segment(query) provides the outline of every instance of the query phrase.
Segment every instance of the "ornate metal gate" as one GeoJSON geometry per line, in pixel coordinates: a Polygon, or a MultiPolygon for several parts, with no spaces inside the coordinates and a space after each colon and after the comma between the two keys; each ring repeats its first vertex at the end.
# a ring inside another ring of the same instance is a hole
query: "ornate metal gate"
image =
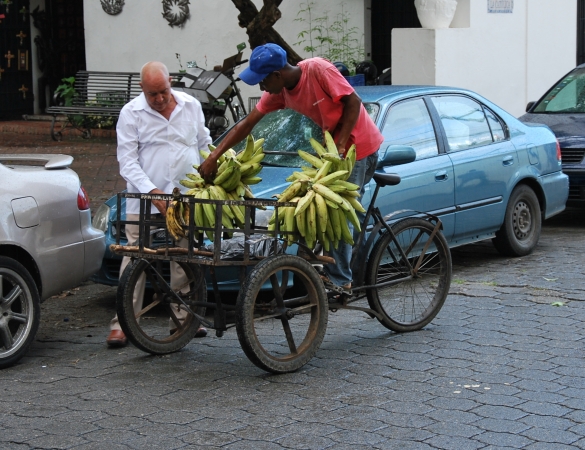
{"type": "Polygon", "coordinates": [[[30,25],[29,12],[29,0],[0,0],[0,120],[4,120],[21,118],[23,114],[33,114],[33,102],[30,25]]]}

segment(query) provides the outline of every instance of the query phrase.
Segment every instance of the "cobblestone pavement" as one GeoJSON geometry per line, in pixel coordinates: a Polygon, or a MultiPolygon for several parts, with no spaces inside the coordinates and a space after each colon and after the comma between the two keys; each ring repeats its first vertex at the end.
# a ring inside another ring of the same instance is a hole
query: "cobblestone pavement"
{"type": "Polygon", "coordinates": [[[179,353],[154,358],[131,346],[119,350],[107,349],[104,341],[115,306],[115,288],[88,283],[46,301],[42,307],[42,322],[37,338],[27,356],[17,366],[1,371],[0,449],[173,449],[177,448],[246,449],[585,449],[585,282],[584,278],[585,214],[572,210],[546,222],[539,246],[533,254],[523,258],[501,258],[488,242],[453,250],[454,276],[449,297],[435,320],[422,331],[396,335],[362,313],[342,311],[330,314],[326,337],[316,356],[298,372],[279,376],[267,374],[248,361],[240,347],[234,329],[221,338],[212,336],[194,340],[179,353]]]}

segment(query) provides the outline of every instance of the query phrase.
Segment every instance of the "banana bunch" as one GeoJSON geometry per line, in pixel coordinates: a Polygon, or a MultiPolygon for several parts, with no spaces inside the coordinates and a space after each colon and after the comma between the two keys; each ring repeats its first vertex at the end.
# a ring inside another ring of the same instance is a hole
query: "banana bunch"
{"type": "MultiPolygon", "coordinates": [[[[249,134],[244,149],[238,153],[231,149],[227,150],[218,160],[218,171],[212,183],[206,183],[198,172],[186,173],[186,179],[180,180],[180,185],[190,188],[184,193],[200,199],[223,200],[241,200],[254,198],[249,186],[258,183],[263,180],[257,176],[262,168],[260,163],[264,158],[263,146],[264,138],[256,140],[249,134]]],[[[222,210],[221,218],[223,227],[231,229],[244,227],[245,217],[244,206],[226,204],[221,206],[222,210]]],[[[216,219],[216,204],[195,202],[194,218],[196,227],[214,228],[216,219]]],[[[212,231],[205,231],[207,237],[213,242],[214,235],[212,231]]],[[[200,149],[201,156],[205,159],[211,154],[200,149]]],[[[210,144],[208,148],[212,151],[216,148],[210,144]]],[[[192,166],[197,169],[197,165],[192,166]]]]}
{"type": "MultiPolygon", "coordinates": [[[[166,225],[169,232],[173,238],[177,241],[186,236],[183,226],[188,226],[190,210],[189,203],[182,202],[179,200],[173,200],[168,204],[166,215],[166,225]]],[[[180,191],[178,188],[174,188],[173,195],[180,196],[180,191]]]]}
{"type": "MultiPolygon", "coordinates": [[[[299,156],[311,166],[301,166],[301,171],[295,172],[286,180],[292,182],[278,197],[278,202],[291,202],[297,205],[277,208],[280,230],[288,232],[287,242],[290,246],[294,240],[294,234],[298,233],[304,238],[308,247],[313,248],[317,241],[321,242],[325,250],[329,251],[331,247],[337,248],[341,240],[353,245],[353,237],[348,225],[348,219],[358,231],[362,228],[355,211],[366,212],[358,200],[360,186],[346,181],[353,169],[356,159],[355,144],[349,148],[344,159],[340,156],[330,133],[325,131],[325,147],[311,137],[310,142],[318,157],[301,150],[298,151],[299,156]]],[[[276,229],[276,209],[269,223],[269,229],[276,229]]]]}

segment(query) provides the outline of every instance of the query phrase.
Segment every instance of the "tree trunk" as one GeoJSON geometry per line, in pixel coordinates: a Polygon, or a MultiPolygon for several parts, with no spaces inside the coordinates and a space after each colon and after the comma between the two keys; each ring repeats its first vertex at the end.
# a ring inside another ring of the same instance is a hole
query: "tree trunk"
{"type": "Polygon", "coordinates": [[[259,13],[254,3],[250,0],[231,0],[240,12],[238,16],[239,26],[246,29],[249,39],[249,44],[252,49],[260,45],[267,43],[274,43],[281,46],[287,53],[288,62],[293,65],[302,60],[302,59],[272,27],[277,20],[281,17],[281,13],[278,7],[282,2],[282,0],[263,0],[264,5],[259,13]]]}

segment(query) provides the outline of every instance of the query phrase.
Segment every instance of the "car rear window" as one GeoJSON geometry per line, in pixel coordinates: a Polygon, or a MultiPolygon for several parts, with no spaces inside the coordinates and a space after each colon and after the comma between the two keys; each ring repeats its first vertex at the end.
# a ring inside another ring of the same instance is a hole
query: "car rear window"
{"type": "Polygon", "coordinates": [[[585,113],[585,69],[576,69],[565,77],[544,96],[536,105],[532,111],[534,113],[585,113]]]}

